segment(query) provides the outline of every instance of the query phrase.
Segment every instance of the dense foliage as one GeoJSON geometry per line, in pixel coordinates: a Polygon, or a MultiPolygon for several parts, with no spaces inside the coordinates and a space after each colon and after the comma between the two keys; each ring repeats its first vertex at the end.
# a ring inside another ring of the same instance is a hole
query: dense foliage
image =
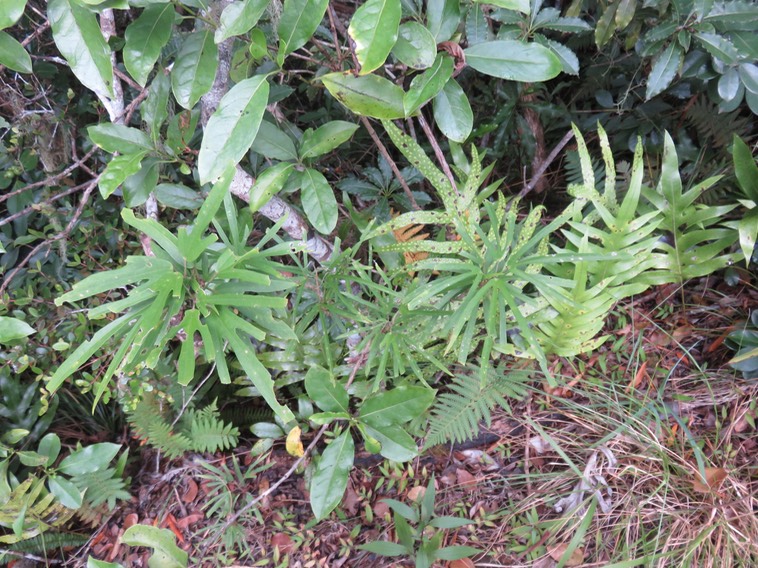
{"type": "MultiPolygon", "coordinates": [[[[312,512],[318,521],[327,518],[343,499],[358,445],[395,463],[418,457],[420,437],[427,446],[470,439],[496,408],[525,397],[535,375],[557,388],[555,362],[595,351],[609,339],[604,329],[615,304],[659,286],[724,272],[735,280],[756,264],[758,172],[753,154],[758,97],[758,7],[744,0],[579,0],[551,5],[538,0],[370,0],[356,3],[321,0],[3,0],[0,4],[0,142],[0,295],[0,426],[0,543],[18,544],[79,518],[89,523],[128,498],[126,438],[112,442],[124,426],[166,458],[231,449],[252,433],[257,456],[269,451],[278,438],[306,469],[312,512]],[[52,425],[55,417],[77,416],[79,428],[114,434],[110,440],[67,448],[52,425]]],[[[400,545],[365,547],[382,555],[416,554],[417,567],[472,555],[471,547],[441,547],[442,529],[429,538],[422,527],[454,528],[433,518],[434,486],[430,484],[420,515],[394,501],[395,524],[405,526],[400,545]]],[[[123,542],[151,546],[166,565],[185,565],[188,557],[164,530],[134,525],[123,542]]],[[[736,368],[754,377],[757,357],[753,330],[731,334],[736,368]]],[[[227,529],[253,501],[225,513],[227,529]]]]}

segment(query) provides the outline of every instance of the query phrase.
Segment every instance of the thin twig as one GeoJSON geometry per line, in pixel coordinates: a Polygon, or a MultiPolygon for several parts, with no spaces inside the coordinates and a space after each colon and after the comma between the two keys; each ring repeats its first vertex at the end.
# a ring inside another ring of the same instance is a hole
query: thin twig
{"type": "Polygon", "coordinates": [[[35,203],[14,214],[0,220],[0,227],[1,227],[13,221],[18,218],[38,210],[44,205],[49,204],[71,194],[82,190],[89,186],[90,181],[85,183],[75,186],[52,196],[39,203],[35,203]]]}
{"type": "Polygon", "coordinates": [[[366,117],[360,116],[360,120],[366,129],[382,155],[387,161],[409,200],[414,210],[421,210],[421,207],[417,203],[407,182],[386,148],[382,142],[366,117]]]}
{"type": "Polygon", "coordinates": [[[457,186],[453,174],[447,161],[436,139],[432,130],[423,115],[423,113],[419,113],[418,118],[420,124],[432,146],[433,150],[438,161],[456,193],[457,193],[457,186]]]}
{"type": "Polygon", "coordinates": [[[564,136],[553,149],[535,172],[527,185],[523,188],[519,194],[519,198],[523,198],[528,193],[533,190],[545,173],[547,169],[557,156],[574,136],[574,132],[572,128],[564,136]]]}

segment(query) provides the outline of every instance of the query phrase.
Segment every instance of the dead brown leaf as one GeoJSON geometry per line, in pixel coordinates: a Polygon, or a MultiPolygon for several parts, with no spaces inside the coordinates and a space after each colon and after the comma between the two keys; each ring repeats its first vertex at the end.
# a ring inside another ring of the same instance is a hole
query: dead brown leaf
{"type": "Polygon", "coordinates": [[[720,488],[721,485],[728,475],[728,471],[723,468],[717,468],[707,467],[705,470],[705,480],[701,478],[699,473],[696,473],[696,477],[693,481],[693,489],[700,493],[709,493],[720,488]]]}
{"type": "Polygon", "coordinates": [[[271,544],[279,549],[280,553],[285,555],[290,553],[294,551],[294,544],[290,536],[284,533],[278,533],[273,535],[271,539],[271,544]]]}
{"type": "MultiPolygon", "coordinates": [[[[585,554],[583,548],[576,548],[571,554],[565,565],[568,567],[575,567],[581,565],[584,561],[585,554]]],[[[554,545],[548,547],[548,552],[551,558],[558,562],[562,558],[569,546],[567,543],[562,543],[554,545]]]]}
{"type": "Polygon", "coordinates": [[[409,490],[407,494],[408,499],[415,502],[420,502],[424,495],[426,490],[425,486],[415,486],[409,490]]]}
{"type": "Polygon", "coordinates": [[[390,509],[386,502],[379,500],[373,507],[373,513],[376,518],[382,519],[389,513],[390,509]]]}
{"type": "Polygon", "coordinates": [[[475,568],[475,564],[471,559],[467,558],[462,559],[454,560],[448,563],[448,568],[475,568]]]}
{"type": "Polygon", "coordinates": [[[125,530],[138,523],[138,515],[135,513],[131,513],[125,517],[123,524],[123,529],[125,530]]]}
{"type": "Polygon", "coordinates": [[[199,489],[198,484],[192,479],[188,477],[185,480],[187,487],[183,495],[182,496],[182,500],[185,504],[189,504],[193,502],[197,496],[199,489]]]}
{"type": "Polygon", "coordinates": [[[460,468],[456,470],[457,481],[458,485],[465,488],[472,489],[476,486],[478,482],[476,477],[470,473],[466,469],[460,468]]]}

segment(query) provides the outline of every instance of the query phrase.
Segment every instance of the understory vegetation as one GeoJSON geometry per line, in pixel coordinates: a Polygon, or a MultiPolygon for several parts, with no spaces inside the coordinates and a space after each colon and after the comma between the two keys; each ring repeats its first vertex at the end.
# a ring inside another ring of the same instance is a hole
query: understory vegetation
{"type": "Polygon", "coordinates": [[[758,6],[747,0],[366,0],[0,0],[0,566],[321,566],[748,567],[758,565],[758,288],[758,161],[758,6]]]}

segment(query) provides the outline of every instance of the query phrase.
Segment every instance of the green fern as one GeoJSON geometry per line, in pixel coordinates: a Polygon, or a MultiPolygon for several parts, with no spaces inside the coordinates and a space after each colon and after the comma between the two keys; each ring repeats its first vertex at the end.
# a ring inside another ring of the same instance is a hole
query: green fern
{"type": "Polygon", "coordinates": [[[529,376],[526,371],[506,371],[502,368],[494,369],[490,368],[484,372],[480,369],[455,374],[452,381],[448,386],[449,391],[438,395],[437,400],[429,418],[429,429],[425,446],[427,448],[447,442],[462,442],[476,436],[480,428],[480,421],[490,426],[492,410],[497,407],[509,408],[506,398],[522,398],[526,395],[529,376]]]}
{"type": "Polygon", "coordinates": [[[0,534],[0,543],[10,544],[22,541],[37,536],[50,529],[63,526],[73,515],[75,511],[64,506],[57,501],[52,493],[48,493],[44,486],[44,481],[31,475],[11,491],[0,505],[0,527],[11,528],[15,530],[9,534],[0,534]],[[21,526],[16,527],[19,518],[23,519],[21,526]]]}
{"type": "Polygon", "coordinates": [[[200,410],[190,409],[174,427],[169,420],[169,404],[151,393],[146,393],[139,401],[133,411],[129,414],[128,419],[134,430],[135,434],[160,450],[170,459],[179,457],[188,451],[203,452],[214,452],[220,450],[233,448],[237,445],[239,434],[238,428],[221,420],[215,402],[200,410]]]}
{"type": "Polygon", "coordinates": [[[58,532],[48,532],[29,539],[4,546],[4,552],[0,552],[0,566],[3,566],[19,559],[19,555],[31,554],[40,555],[49,550],[60,549],[77,548],[83,545],[89,540],[89,536],[74,533],[58,532]]]}

